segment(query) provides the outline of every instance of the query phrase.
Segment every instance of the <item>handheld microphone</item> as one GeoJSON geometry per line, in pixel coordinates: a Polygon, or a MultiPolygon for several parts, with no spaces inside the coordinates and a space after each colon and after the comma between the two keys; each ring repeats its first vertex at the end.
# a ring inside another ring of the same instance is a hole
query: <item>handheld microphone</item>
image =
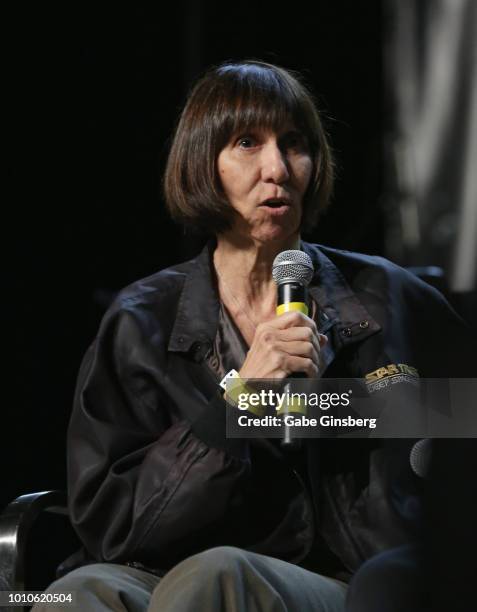
{"type": "Polygon", "coordinates": [[[295,311],[300,311],[308,316],[307,295],[307,288],[313,276],[314,270],[311,259],[305,252],[298,250],[287,250],[278,254],[275,258],[272,268],[272,275],[277,285],[278,296],[276,313],[281,316],[284,312],[295,311]]]}
{"type": "MultiPolygon", "coordinates": [[[[272,266],[272,275],[277,285],[277,303],[276,314],[280,315],[286,312],[298,311],[308,315],[307,296],[307,288],[313,276],[314,270],[311,258],[301,250],[286,250],[277,255],[272,266]]],[[[282,447],[289,449],[298,449],[300,445],[300,439],[292,439],[290,426],[285,423],[284,430],[284,436],[281,442],[282,447]]],[[[303,378],[307,376],[303,373],[294,373],[293,378],[303,378]]],[[[290,390],[290,383],[286,383],[284,390],[287,396],[290,390]]],[[[284,416],[289,413],[287,405],[284,416]]]]}

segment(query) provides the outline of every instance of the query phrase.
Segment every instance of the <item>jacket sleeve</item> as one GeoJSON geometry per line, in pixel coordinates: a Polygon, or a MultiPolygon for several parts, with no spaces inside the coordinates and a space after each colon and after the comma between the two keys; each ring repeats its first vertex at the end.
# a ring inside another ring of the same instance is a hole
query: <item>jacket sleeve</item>
{"type": "Polygon", "coordinates": [[[418,368],[422,377],[431,378],[470,378],[476,376],[475,341],[471,328],[457,313],[441,293],[436,289],[407,273],[407,281],[403,286],[402,295],[410,313],[406,320],[406,324],[410,341],[414,348],[418,368]]]}
{"type": "Polygon", "coordinates": [[[173,415],[169,401],[161,388],[161,359],[166,360],[165,349],[162,356],[149,336],[150,330],[138,322],[136,314],[124,308],[106,314],[97,338],[86,354],[80,370],[68,435],[68,479],[70,516],[74,527],[87,550],[96,560],[110,562],[136,561],[150,567],[169,567],[200,549],[204,530],[209,531],[208,541],[214,543],[209,530],[218,538],[226,526],[224,517],[230,517],[238,504],[240,485],[249,470],[247,448],[241,440],[227,440],[221,449],[213,446],[225,421],[225,404],[219,393],[206,404],[197,406],[197,417],[190,422],[173,415]]]}

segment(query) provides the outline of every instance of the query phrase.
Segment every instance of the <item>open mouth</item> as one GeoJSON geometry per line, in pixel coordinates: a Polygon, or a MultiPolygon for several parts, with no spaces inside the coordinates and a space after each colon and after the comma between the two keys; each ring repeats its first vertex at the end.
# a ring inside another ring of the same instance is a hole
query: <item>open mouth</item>
{"type": "Polygon", "coordinates": [[[264,201],[261,205],[261,206],[275,209],[279,209],[283,207],[288,207],[292,204],[289,200],[277,198],[278,199],[271,199],[264,201]]]}

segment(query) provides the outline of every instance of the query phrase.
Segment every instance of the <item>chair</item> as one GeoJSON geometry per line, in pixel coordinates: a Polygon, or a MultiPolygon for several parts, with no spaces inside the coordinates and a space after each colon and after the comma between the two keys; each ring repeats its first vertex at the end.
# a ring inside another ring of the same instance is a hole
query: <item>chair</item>
{"type": "MultiPolygon", "coordinates": [[[[72,528],[68,518],[65,492],[55,490],[32,493],[20,496],[10,503],[0,515],[0,590],[28,590],[43,591],[55,578],[55,571],[58,564],[80,546],[79,541],[72,528]]],[[[19,607],[1,608],[17,612],[19,607]]],[[[31,609],[27,606],[25,610],[31,609]]]]}

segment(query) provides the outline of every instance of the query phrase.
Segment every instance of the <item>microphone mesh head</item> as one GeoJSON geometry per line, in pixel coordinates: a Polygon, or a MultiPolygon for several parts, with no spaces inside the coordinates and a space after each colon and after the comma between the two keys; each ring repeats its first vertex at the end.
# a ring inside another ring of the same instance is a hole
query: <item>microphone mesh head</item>
{"type": "Polygon", "coordinates": [[[432,452],[431,439],[421,439],[414,444],[410,453],[410,464],[413,471],[418,477],[425,478],[429,474],[432,452]]]}
{"type": "Polygon", "coordinates": [[[272,271],[273,278],[278,285],[287,282],[297,282],[306,287],[310,282],[313,276],[314,270],[311,259],[306,252],[298,250],[287,250],[278,254],[273,262],[272,271]]]}

